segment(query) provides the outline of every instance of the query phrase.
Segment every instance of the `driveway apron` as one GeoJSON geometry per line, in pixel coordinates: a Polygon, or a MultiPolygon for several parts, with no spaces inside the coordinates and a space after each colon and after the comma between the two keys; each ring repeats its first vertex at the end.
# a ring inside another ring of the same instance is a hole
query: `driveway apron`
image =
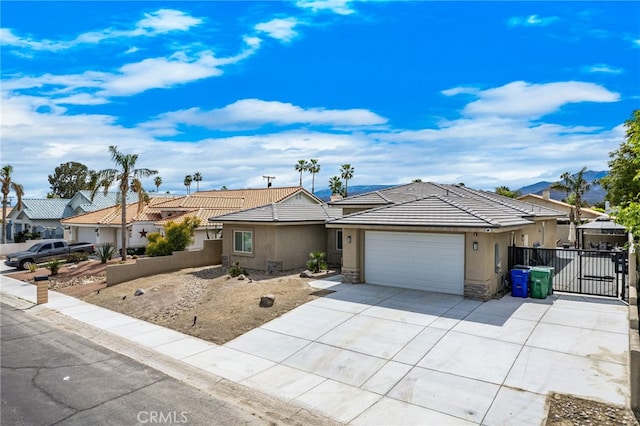
{"type": "MultiPolygon", "coordinates": [[[[499,425],[522,424],[543,424],[546,416],[546,398],[549,392],[567,393],[617,405],[628,405],[629,393],[627,307],[621,302],[609,299],[557,294],[542,300],[507,297],[482,303],[457,296],[403,289],[390,286],[341,284],[339,276],[309,283],[314,287],[334,292],[301,306],[221,346],[98,307],[51,291],[47,307],[219,376],[320,412],[341,422],[357,425],[468,424],[499,425]]],[[[2,276],[0,292],[35,302],[35,286],[2,276]]]]}

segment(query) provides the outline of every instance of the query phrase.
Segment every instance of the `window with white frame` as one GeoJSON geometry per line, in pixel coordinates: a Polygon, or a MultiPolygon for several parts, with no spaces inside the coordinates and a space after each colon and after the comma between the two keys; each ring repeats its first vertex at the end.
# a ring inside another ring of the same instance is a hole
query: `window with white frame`
{"type": "Polygon", "coordinates": [[[342,250],[343,248],[343,231],[342,229],[338,229],[337,231],[336,229],[336,249],[338,250],[342,250]]]}
{"type": "Polygon", "coordinates": [[[252,253],[253,239],[253,232],[245,230],[234,230],[234,252],[247,253],[252,253]]]}

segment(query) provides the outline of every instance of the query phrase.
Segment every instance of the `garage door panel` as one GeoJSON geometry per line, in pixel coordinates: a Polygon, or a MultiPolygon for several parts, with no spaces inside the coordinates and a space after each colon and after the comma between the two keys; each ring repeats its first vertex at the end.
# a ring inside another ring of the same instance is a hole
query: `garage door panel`
{"type": "Polygon", "coordinates": [[[456,294],[463,294],[464,267],[464,234],[437,234],[367,231],[365,235],[365,282],[373,284],[389,285],[407,288],[442,292],[456,294]]]}

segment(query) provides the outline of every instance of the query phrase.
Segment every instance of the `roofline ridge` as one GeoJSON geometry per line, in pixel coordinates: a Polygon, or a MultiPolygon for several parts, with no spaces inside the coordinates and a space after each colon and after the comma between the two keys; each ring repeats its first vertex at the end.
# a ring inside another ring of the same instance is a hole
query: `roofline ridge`
{"type": "Polygon", "coordinates": [[[467,207],[461,205],[445,197],[439,195],[435,195],[438,199],[466,212],[492,225],[496,226],[500,226],[500,224],[488,218],[483,215],[478,213],[467,207]]]}
{"type": "MultiPolygon", "coordinates": [[[[483,192],[475,189],[469,189],[477,195],[486,199],[496,202],[501,205],[509,207],[521,212],[527,215],[531,215],[532,212],[535,213],[533,208],[529,210],[515,205],[506,201],[504,201],[499,197],[504,197],[497,194],[495,195],[499,198],[495,199],[488,196],[483,192]]],[[[532,203],[530,203],[532,207],[535,205],[532,203]]],[[[539,212],[541,209],[539,206],[539,212]]],[[[523,201],[517,200],[521,202],[523,201]]]]}

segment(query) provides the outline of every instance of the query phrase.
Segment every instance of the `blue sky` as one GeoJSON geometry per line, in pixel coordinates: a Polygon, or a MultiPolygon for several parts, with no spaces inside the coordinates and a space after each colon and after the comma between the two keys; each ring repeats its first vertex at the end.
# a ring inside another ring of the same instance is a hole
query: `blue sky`
{"type": "MultiPolygon", "coordinates": [[[[515,188],[542,180],[557,180],[564,171],[606,170],[609,153],[625,139],[622,124],[640,104],[640,2],[426,2],[319,0],[290,1],[118,2],[1,2],[2,77],[1,163],[14,166],[13,180],[24,185],[27,197],[44,197],[49,190],[47,178],[61,162],[78,161],[95,170],[113,167],[106,147],[116,144],[122,152],[139,154],[138,167],[157,169],[163,180],[160,192],[184,193],[183,176],[199,172],[204,176],[199,189],[266,187],[265,175],[276,176],[275,186],[298,185],[299,175],[293,168],[298,159],[318,159],[322,169],[316,177],[316,189],[325,188],[344,162],[356,169],[349,185],[405,183],[417,178],[444,183],[464,182],[468,186],[490,190],[502,185],[515,188]]],[[[305,174],[302,183],[310,190],[312,176],[305,174]]],[[[155,189],[150,178],[144,184],[148,190],[155,189]]]]}

